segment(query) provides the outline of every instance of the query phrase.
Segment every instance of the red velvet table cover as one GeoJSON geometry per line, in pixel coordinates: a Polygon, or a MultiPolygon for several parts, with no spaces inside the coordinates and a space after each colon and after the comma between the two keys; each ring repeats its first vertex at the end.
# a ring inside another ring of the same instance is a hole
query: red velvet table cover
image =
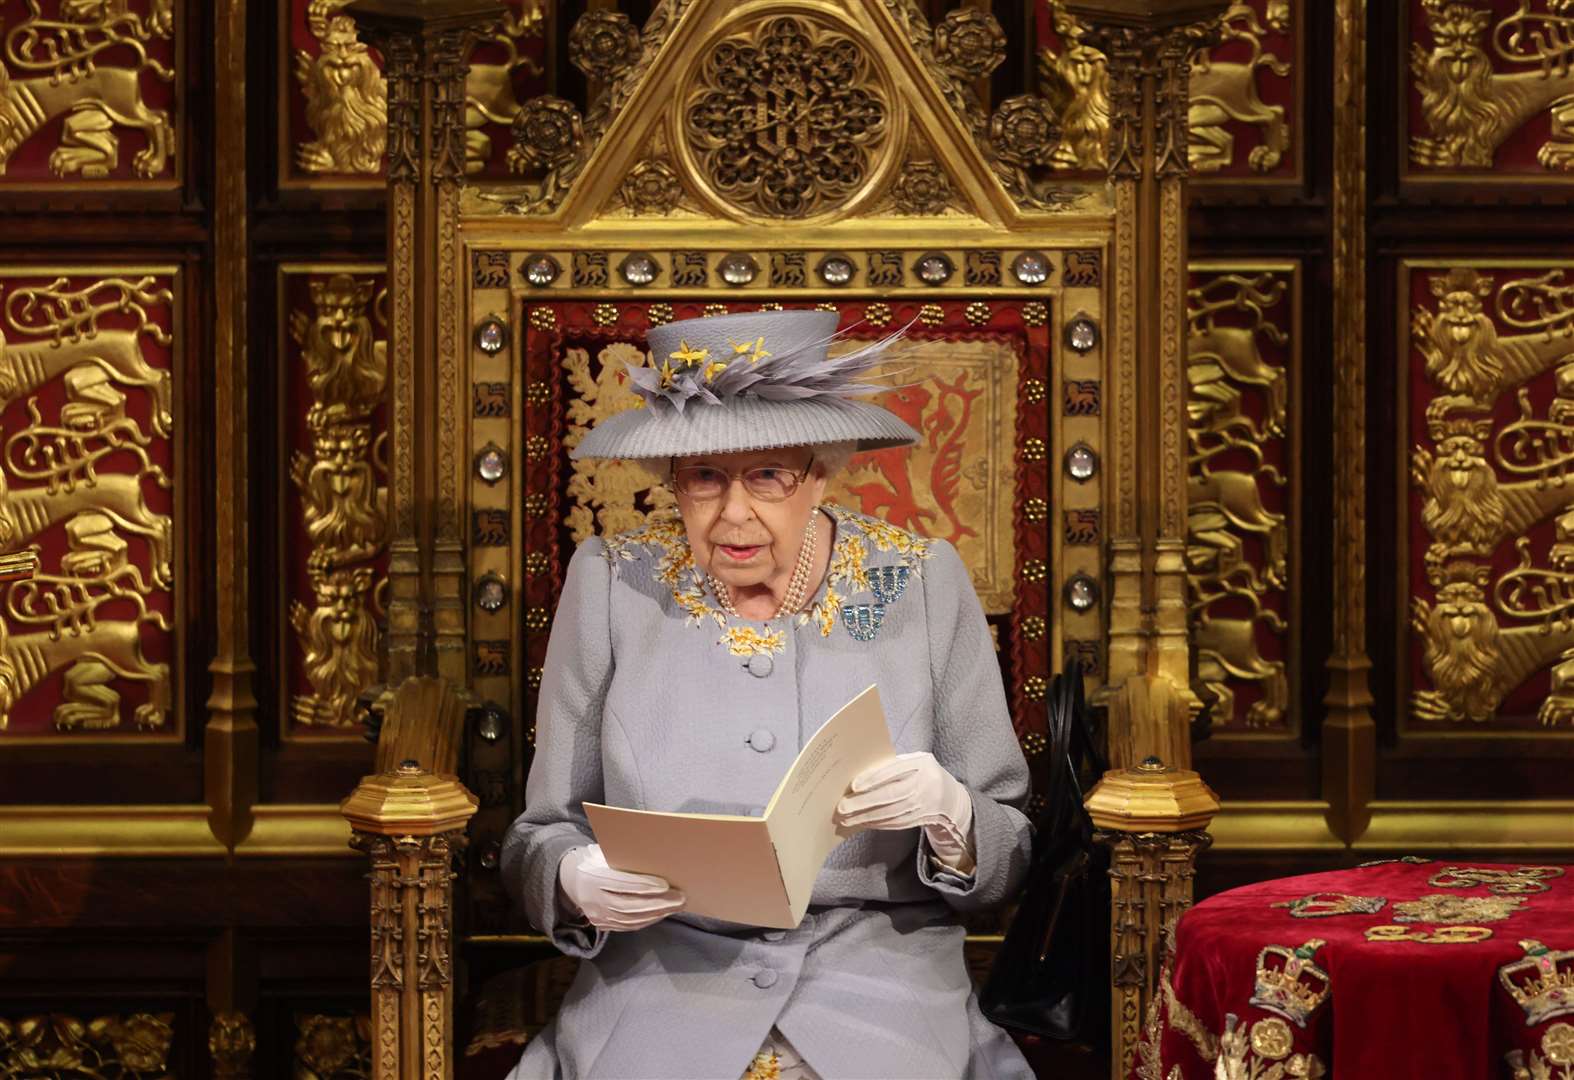
{"type": "Polygon", "coordinates": [[[1133,1068],[1132,1080],[1280,1080],[1337,1076],[1341,1080],[1485,1080],[1574,1080],[1574,875],[1560,866],[1408,859],[1265,882],[1229,891],[1201,902],[1181,917],[1133,1068]]]}

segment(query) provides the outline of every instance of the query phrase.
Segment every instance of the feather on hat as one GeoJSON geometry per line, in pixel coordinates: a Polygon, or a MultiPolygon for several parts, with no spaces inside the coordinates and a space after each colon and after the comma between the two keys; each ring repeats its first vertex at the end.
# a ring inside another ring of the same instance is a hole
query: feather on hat
{"type": "Polygon", "coordinates": [[[857,400],[888,388],[861,381],[902,337],[902,331],[830,358],[830,346],[849,335],[837,333],[838,314],[819,311],[773,311],[684,320],[652,328],[648,335],[652,366],[629,366],[628,378],[643,407],[617,414],[598,423],[570,454],[574,458],[659,458],[854,441],[861,451],[908,445],[919,440],[918,433],[883,407],[857,400]]]}

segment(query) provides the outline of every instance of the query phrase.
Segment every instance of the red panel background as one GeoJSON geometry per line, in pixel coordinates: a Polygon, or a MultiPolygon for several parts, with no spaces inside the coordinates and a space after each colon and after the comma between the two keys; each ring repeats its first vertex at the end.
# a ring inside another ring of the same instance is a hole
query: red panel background
{"type": "MultiPolygon", "coordinates": [[[[47,481],[20,479],[19,468],[30,470],[24,458],[28,446],[21,436],[30,425],[57,426],[67,393],[62,371],[32,392],[11,397],[0,409],[5,492],[14,514],[16,497],[49,489],[47,481]],[[35,421],[29,411],[36,408],[40,420],[35,421]]],[[[125,397],[124,413],[149,440],[141,452],[170,478],[171,487],[161,487],[151,475],[139,485],[149,513],[174,517],[176,469],[173,439],[156,435],[153,426],[154,401],[149,389],[116,381],[113,386],[125,397]]],[[[19,328],[37,324],[40,314],[26,312],[27,295],[17,290],[52,285],[56,274],[10,276],[3,281],[3,322],[0,327],[6,349],[15,357],[21,348],[48,351],[53,338],[24,335],[19,328]]],[[[43,676],[12,709],[8,725],[0,736],[54,736],[53,710],[64,698],[64,668],[43,676]]],[[[181,720],[172,709],[162,728],[140,733],[133,721],[134,708],[149,701],[148,684],[118,677],[109,686],[121,696],[119,728],[60,732],[61,739],[90,738],[106,734],[167,736],[180,732],[181,720]]],[[[42,579],[61,574],[61,557],[68,551],[67,516],[36,533],[4,544],[5,550],[39,549],[42,579]]],[[[30,588],[23,583],[0,585],[6,603],[0,618],[7,658],[14,662],[20,636],[48,632],[39,626],[19,624],[10,613],[11,602],[20,602],[30,588]]],[[[140,632],[142,655],[148,662],[175,665],[175,634],[144,622],[140,632]]],[[[147,537],[116,527],[116,534],[128,544],[127,559],[151,586],[153,548],[147,537]]],[[[142,360],[157,371],[171,372],[179,386],[173,348],[146,334],[139,335],[142,360]]],[[[142,469],[139,455],[128,448],[109,451],[93,468],[96,475],[135,474],[142,469]]],[[[115,598],[98,605],[95,616],[98,623],[133,620],[139,615],[136,603],[128,598],[115,598]]],[[[135,331],[139,317],[132,311],[106,310],[96,320],[100,331],[135,331]]],[[[178,332],[171,300],[146,306],[148,323],[172,335],[178,332]]],[[[156,588],[145,598],[148,610],[161,615],[173,626],[176,620],[173,592],[156,588]]],[[[62,278],[64,290],[81,289],[103,279],[101,275],[75,274],[62,278]]],[[[128,281],[150,280],[150,289],[174,289],[173,277],[125,274],[128,281]]],[[[89,453],[105,445],[101,439],[87,435],[73,449],[89,453]]],[[[171,671],[169,689],[172,701],[178,698],[179,673],[171,671]]],[[[33,605],[33,610],[48,610],[45,595],[60,595],[52,588],[33,605]]],[[[96,304],[114,297],[114,290],[103,290],[91,297],[96,304]]],[[[80,510],[93,511],[95,499],[83,497],[80,510]]],[[[78,491],[87,489],[79,472],[78,491]]]]}

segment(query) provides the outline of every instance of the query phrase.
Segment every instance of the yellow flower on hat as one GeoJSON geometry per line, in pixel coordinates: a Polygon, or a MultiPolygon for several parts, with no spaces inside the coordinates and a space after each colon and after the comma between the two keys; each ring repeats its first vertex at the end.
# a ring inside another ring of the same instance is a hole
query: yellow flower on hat
{"type": "Polygon", "coordinates": [[[751,364],[773,355],[765,349],[763,343],[763,335],[752,342],[746,341],[741,343],[728,339],[734,351],[734,356],[747,356],[751,364]]]}
{"type": "Polygon", "coordinates": [[[680,340],[678,349],[669,354],[670,359],[679,361],[684,366],[698,365],[708,359],[709,350],[704,348],[694,349],[685,341],[680,340]]]}

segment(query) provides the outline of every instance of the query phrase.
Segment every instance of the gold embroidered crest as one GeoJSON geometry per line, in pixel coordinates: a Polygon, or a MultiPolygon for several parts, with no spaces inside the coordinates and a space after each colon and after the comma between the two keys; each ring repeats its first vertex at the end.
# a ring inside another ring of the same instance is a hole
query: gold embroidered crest
{"type": "Polygon", "coordinates": [[[1427,880],[1432,887],[1468,889],[1485,884],[1489,891],[1501,895],[1521,895],[1545,892],[1550,888],[1546,881],[1564,876],[1564,869],[1556,866],[1480,867],[1462,867],[1448,866],[1427,880]]]}
{"type": "Polygon", "coordinates": [[[1393,921],[1397,923],[1427,923],[1439,925],[1453,925],[1503,921],[1519,911],[1525,902],[1521,896],[1467,897],[1432,894],[1415,900],[1394,902],[1393,921]]]}

